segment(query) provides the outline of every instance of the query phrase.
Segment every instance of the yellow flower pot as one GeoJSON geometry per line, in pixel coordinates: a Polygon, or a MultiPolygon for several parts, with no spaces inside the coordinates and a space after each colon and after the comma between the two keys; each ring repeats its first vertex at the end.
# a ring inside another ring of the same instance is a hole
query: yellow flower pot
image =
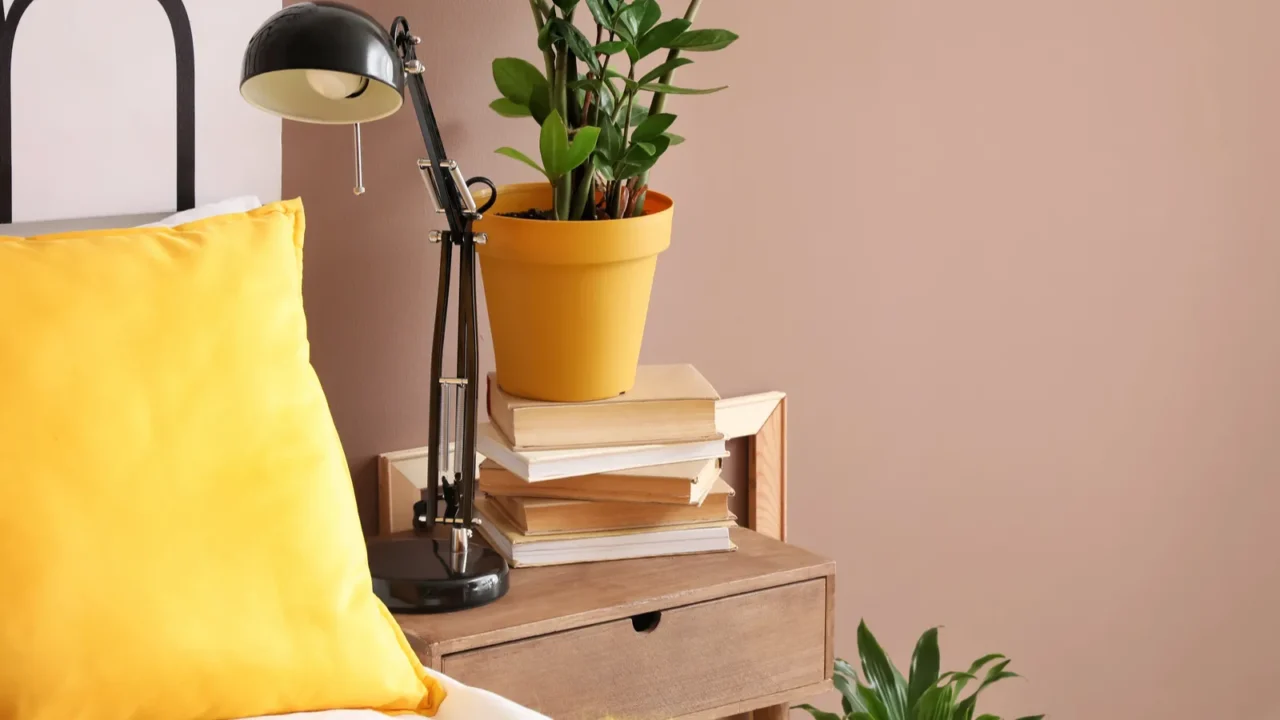
{"type": "Polygon", "coordinates": [[[599,400],[628,391],[634,383],[657,258],[669,245],[674,205],[669,197],[649,191],[645,216],[620,220],[580,221],[548,221],[504,217],[500,214],[552,207],[552,188],[546,184],[519,184],[500,187],[496,203],[474,229],[487,234],[487,241],[478,250],[500,386],[510,394],[533,399],[568,402],[599,400]]]}

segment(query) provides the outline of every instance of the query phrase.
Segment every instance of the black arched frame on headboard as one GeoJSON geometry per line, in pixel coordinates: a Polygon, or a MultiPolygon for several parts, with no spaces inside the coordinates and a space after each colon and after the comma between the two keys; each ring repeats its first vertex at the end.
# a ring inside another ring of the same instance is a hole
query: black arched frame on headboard
{"type": "MultiPolygon", "coordinates": [[[[176,210],[186,210],[195,206],[195,149],[194,42],[189,18],[182,0],[158,0],[170,22],[175,48],[177,156],[176,179],[176,210]]],[[[21,17],[34,0],[15,0],[6,17],[0,4],[0,223],[13,222],[13,198],[12,65],[14,42],[21,17]]]]}

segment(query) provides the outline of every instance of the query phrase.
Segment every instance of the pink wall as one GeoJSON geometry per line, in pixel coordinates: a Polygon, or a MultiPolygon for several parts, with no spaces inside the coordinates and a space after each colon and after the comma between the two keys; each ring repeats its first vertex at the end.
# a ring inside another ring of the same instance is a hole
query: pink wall
{"type": "MultiPolygon", "coordinates": [[[[778,387],[791,393],[791,539],[839,560],[839,652],[852,658],[857,619],[865,616],[904,667],[916,634],[942,623],[944,664],[957,666],[986,651],[1008,652],[1026,677],[993,691],[986,711],[1071,718],[1192,720],[1280,715],[1268,686],[1280,664],[1280,527],[1273,518],[1280,501],[1280,45],[1280,5],[1268,0],[1125,0],[926,2],[707,0],[702,24],[735,28],[744,38],[725,54],[700,57],[681,82],[733,86],[718,96],[676,99],[677,131],[690,139],[659,166],[654,185],[677,198],[675,243],[660,263],[644,359],[695,362],[727,395],[778,387]]],[[[351,458],[366,515],[372,513],[372,454],[422,443],[434,255],[425,243],[426,200],[412,165],[420,146],[411,116],[405,113],[367,129],[367,196],[351,197],[347,130],[286,125],[285,193],[305,196],[310,218],[307,294],[316,359],[351,458]]],[[[404,11],[428,39],[428,78],[452,152],[468,172],[506,181],[530,179],[518,165],[490,153],[499,144],[535,149],[534,126],[491,116],[488,62],[494,55],[535,55],[524,3],[364,2],[383,21],[404,11]]]]}

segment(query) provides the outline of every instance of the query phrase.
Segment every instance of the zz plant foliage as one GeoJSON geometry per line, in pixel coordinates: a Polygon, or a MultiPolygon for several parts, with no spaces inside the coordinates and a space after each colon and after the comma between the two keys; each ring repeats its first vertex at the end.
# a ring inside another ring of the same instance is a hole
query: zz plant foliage
{"type": "MultiPolygon", "coordinates": [[[[842,713],[826,712],[807,704],[796,706],[807,711],[816,720],[975,720],[977,697],[984,689],[1001,680],[1020,676],[1006,669],[1011,661],[1001,654],[989,654],[975,660],[966,671],[940,672],[940,654],[937,628],[928,629],[920,638],[913,654],[909,676],[905,678],[889,659],[864,622],[858,627],[857,642],[863,677],[845,660],[835,660],[833,683],[842,696],[842,713]],[[972,682],[978,686],[965,697],[964,692],[972,682]]],[[[1002,720],[999,716],[983,713],[976,720],[1002,720]]],[[[1044,715],[1025,716],[1018,720],[1043,720],[1044,715]]]]}
{"type": "Polygon", "coordinates": [[[691,0],[683,17],[663,19],[658,0],[528,0],[537,26],[537,43],[543,58],[543,68],[518,58],[499,58],[493,62],[493,76],[501,96],[490,107],[504,117],[533,118],[539,125],[540,163],[514,148],[502,147],[495,152],[528,164],[546,176],[554,188],[554,208],[544,216],[560,220],[620,219],[642,214],[650,170],[669,148],[683,140],[670,130],[677,117],[664,111],[668,95],[710,94],[726,88],[693,89],[671,85],[674,71],[693,62],[683,53],[717,51],[737,40],[735,33],[719,29],[691,29],[702,0],[691,0]],[[585,5],[595,23],[594,42],[574,22],[581,5],[585,5]]]}

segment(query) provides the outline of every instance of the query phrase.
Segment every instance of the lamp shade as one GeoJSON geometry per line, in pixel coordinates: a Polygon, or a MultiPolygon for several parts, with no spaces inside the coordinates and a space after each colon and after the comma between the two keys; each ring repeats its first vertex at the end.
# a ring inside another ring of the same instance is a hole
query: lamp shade
{"type": "Polygon", "coordinates": [[[240,90],[245,100],[264,111],[292,120],[328,124],[349,124],[376,120],[393,114],[403,103],[404,74],[402,61],[387,31],[372,17],[356,8],[332,2],[308,2],[291,5],[271,16],[252,37],[245,51],[240,90]]]}

